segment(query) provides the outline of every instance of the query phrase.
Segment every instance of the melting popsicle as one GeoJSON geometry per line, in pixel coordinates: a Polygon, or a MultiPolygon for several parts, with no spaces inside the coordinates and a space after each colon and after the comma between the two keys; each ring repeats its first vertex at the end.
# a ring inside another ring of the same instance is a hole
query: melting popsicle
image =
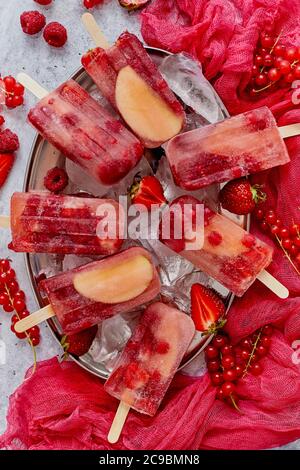
{"type": "Polygon", "coordinates": [[[160,281],[150,253],[145,249],[138,247],[133,247],[122,252],[71,270],[42,281],[39,286],[46,292],[50,305],[16,323],[15,328],[18,332],[24,331],[46,319],[56,315],[65,334],[71,334],[76,333],[115,315],[129,311],[154,299],[160,293],[160,281]]]}
{"type": "Polygon", "coordinates": [[[14,193],[11,199],[11,221],[12,241],[10,248],[17,252],[34,253],[45,253],[91,255],[108,255],[113,254],[120,250],[123,242],[122,221],[122,208],[116,201],[107,199],[86,198],[63,195],[56,195],[46,192],[33,191],[26,193],[14,193]],[[112,235],[106,233],[106,228],[111,222],[112,235]]]}
{"type": "MultiPolygon", "coordinates": [[[[107,392],[122,402],[126,409],[132,408],[139,412],[152,416],[156,413],[177,370],[193,338],[195,331],[194,323],[189,316],[174,308],[157,301],[146,309],[133,335],[127,344],[104,387],[107,392]]],[[[117,442],[121,429],[115,429],[113,424],[109,438],[109,442],[117,442]]]]}
{"type": "Polygon", "coordinates": [[[278,128],[272,113],[267,107],[261,107],[217,123],[184,133],[175,137],[168,143],[166,152],[176,184],[185,190],[195,190],[212,184],[226,181],[288,163],[290,159],[283,139],[281,130],[286,128],[278,128]]]}
{"type": "Polygon", "coordinates": [[[83,22],[97,44],[102,46],[89,51],[82,57],[82,64],[105,97],[121,115],[125,122],[131,129],[144,143],[146,147],[157,147],[181,131],[185,121],[185,114],[181,105],[160,73],[156,65],[149,56],[139,39],[133,34],[125,32],[121,35],[114,45],[110,47],[103,37],[91,14],[87,13],[83,15],[83,22]]]}

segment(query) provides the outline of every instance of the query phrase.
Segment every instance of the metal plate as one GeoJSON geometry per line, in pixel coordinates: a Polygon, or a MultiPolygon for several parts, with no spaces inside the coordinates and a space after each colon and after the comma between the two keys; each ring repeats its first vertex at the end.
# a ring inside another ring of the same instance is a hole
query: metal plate
{"type": "MultiPolygon", "coordinates": [[[[38,134],[34,141],[26,171],[23,191],[44,189],[43,184],[43,179],[48,170],[54,166],[60,160],[65,158],[61,155],[57,158],[57,153],[50,144],[38,134]]],[[[51,255],[43,254],[25,254],[25,260],[28,272],[36,299],[38,303],[41,307],[45,305],[38,288],[37,281],[40,272],[47,267],[51,255]]],[[[109,373],[103,364],[96,363],[89,354],[79,357],[70,355],[75,362],[89,372],[103,379],[107,379],[109,373]]],[[[211,339],[207,337],[203,339],[195,341],[195,344],[190,352],[185,358],[179,369],[181,369],[191,362],[200,354],[211,339]]],[[[82,67],[71,77],[88,91],[95,86],[84,70],[82,67]]],[[[151,48],[147,48],[149,53],[154,61],[158,63],[170,53],[159,49],[151,48]]],[[[60,342],[60,334],[58,322],[54,320],[48,320],[49,326],[55,338],[60,342]]],[[[226,290],[226,305],[228,310],[235,296],[226,290]]],[[[229,116],[227,111],[221,100],[217,96],[224,118],[229,116]]],[[[243,219],[238,222],[246,226],[247,220],[243,219]]]]}

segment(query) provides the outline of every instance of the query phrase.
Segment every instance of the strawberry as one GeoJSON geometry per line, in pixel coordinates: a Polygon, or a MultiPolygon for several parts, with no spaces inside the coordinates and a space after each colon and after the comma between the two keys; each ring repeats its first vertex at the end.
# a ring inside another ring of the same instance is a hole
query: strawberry
{"type": "Polygon", "coordinates": [[[68,353],[73,354],[77,356],[81,356],[88,352],[95,337],[97,333],[98,329],[97,325],[92,327],[75,334],[63,336],[61,340],[61,344],[64,350],[64,357],[67,357],[68,353]]]}
{"type": "Polygon", "coordinates": [[[134,182],[130,188],[129,191],[132,203],[137,204],[143,204],[149,209],[153,204],[157,204],[161,205],[167,202],[164,193],[162,186],[158,179],[154,176],[145,176],[142,178],[138,175],[135,176],[134,182]]]}
{"type": "Polygon", "coordinates": [[[225,306],[223,302],[216,292],[200,284],[193,284],[191,290],[191,315],[197,331],[213,333],[219,328],[224,325],[224,321],[218,321],[225,313],[225,306]]]}
{"type": "Polygon", "coordinates": [[[266,194],[261,191],[259,185],[255,185],[251,186],[249,180],[245,178],[239,178],[231,181],[224,186],[220,192],[219,197],[222,207],[230,212],[241,215],[248,214],[252,212],[255,208],[257,203],[266,201],[266,194]]]}
{"type": "Polygon", "coordinates": [[[0,153],[0,188],[1,188],[6,180],[11,169],[13,165],[15,157],[13,153],[0,153]]]}

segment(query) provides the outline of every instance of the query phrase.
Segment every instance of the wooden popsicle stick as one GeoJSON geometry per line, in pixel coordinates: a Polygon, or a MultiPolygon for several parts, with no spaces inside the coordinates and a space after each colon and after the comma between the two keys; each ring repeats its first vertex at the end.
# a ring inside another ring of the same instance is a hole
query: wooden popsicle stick
{"type": "Polygon", "coordinates": [[[121,401],[111,426],[108,436],[108,442],[113,444],[117,442],[118,441],[124,425],[128,414],[130,410],[130,406],[124,402],[122,401],[121,401]]]}
{"type": "Polygon", "coordinates": [[[289,295],[289,290],[274,277],[273,277],[268,271],[264,270],[257,276],[257,280],[258,279],[275,294],[280,298],[282,299],[286,299],[289,295]]]}
{"type": "Polygon", "coordinates": [[[84,25],[88,33],[89,33],[93,40],[96,46],[104,49],[108,49],[111,45],[110,44],[101,30],[94,17],[91,13],[86,13],[82,15],[82,22],[84,25]]]}
{"type": "Polygon", "coordinates": [[[282,138],[286,138],[294,136],[300,135],[300,123],[296,123],[298,124],[292,124],[280,127],[279,126],[279,131],[282,137],[282,138]]]}
{"type": "Polygon", "coordinates": [[[20,83],[28,90],[39,99],[41,99],[45,97],[50,93],[40,85],[33,79],[28,75],[22,72],[17,75],[17,81],[20,83]]]}
{"type": "Polygon", "coordinates": [[[0,228],[6,228],[4,229],[10,228],[10,217],[8,216],[0,215],[0,228]]]}
{"type": "Polygon", "coordinates": [[[14,328],[17,333],[22,333],[29,329],[30,328],[39,324],[42,322],[55,316],[55,314],[51,306],[52,305],[49,305],[45,307],[23,319],[15,323],[15,324],[14,328]]]}

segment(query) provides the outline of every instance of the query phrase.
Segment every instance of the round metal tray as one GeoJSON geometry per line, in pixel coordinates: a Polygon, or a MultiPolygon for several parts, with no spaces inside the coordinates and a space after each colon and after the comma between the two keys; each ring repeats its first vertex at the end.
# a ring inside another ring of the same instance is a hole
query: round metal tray
{"type": "MultiPolygon", "coordinates": [[[[26,171],[23,190],[26,191],[43,189],[43,179],[46,173],[58,160],[57,153],[50,144],[46,141],[38,134],[34,141],[26,171]]],[[[41,270],[45,269],[49,255],[45,254],[25,254],[25,260],[28,272],[36,299],[40,307],[44,306],[44,302],[40,294],[37,284],[37,279],[41,270]]],[[[103,379],[107,379],[109,373],[103,364],[94,361],[88,353],[80,357],[70,355],[75,362],[89,372],[103,379]]],[[[207,337],[196,340],[192,348],[181,364],[180,370],[196,358],[210,341],[212,337],[207,337]]],[[[94,85],[82,67],[70,77],[89,91],[94,85]]],[[[157,63],[170,54],[164,50],[147,47],[148,52],[157,63]]],[[[47,321],[55,338],[60,342],[61,333],[59,330],[59,323],[52,319],[47,321]]],[[[235,296],[226,290],[226,305],[228,310],[235,296]]],[[[225,107],[218,97],[224,118],[229,116],[225,107]]],[[[245,227],[247,224],[247,219],[239,220],[245,227]]],[[[61,154],[58,159],[64,158],[61,154]]]]}

